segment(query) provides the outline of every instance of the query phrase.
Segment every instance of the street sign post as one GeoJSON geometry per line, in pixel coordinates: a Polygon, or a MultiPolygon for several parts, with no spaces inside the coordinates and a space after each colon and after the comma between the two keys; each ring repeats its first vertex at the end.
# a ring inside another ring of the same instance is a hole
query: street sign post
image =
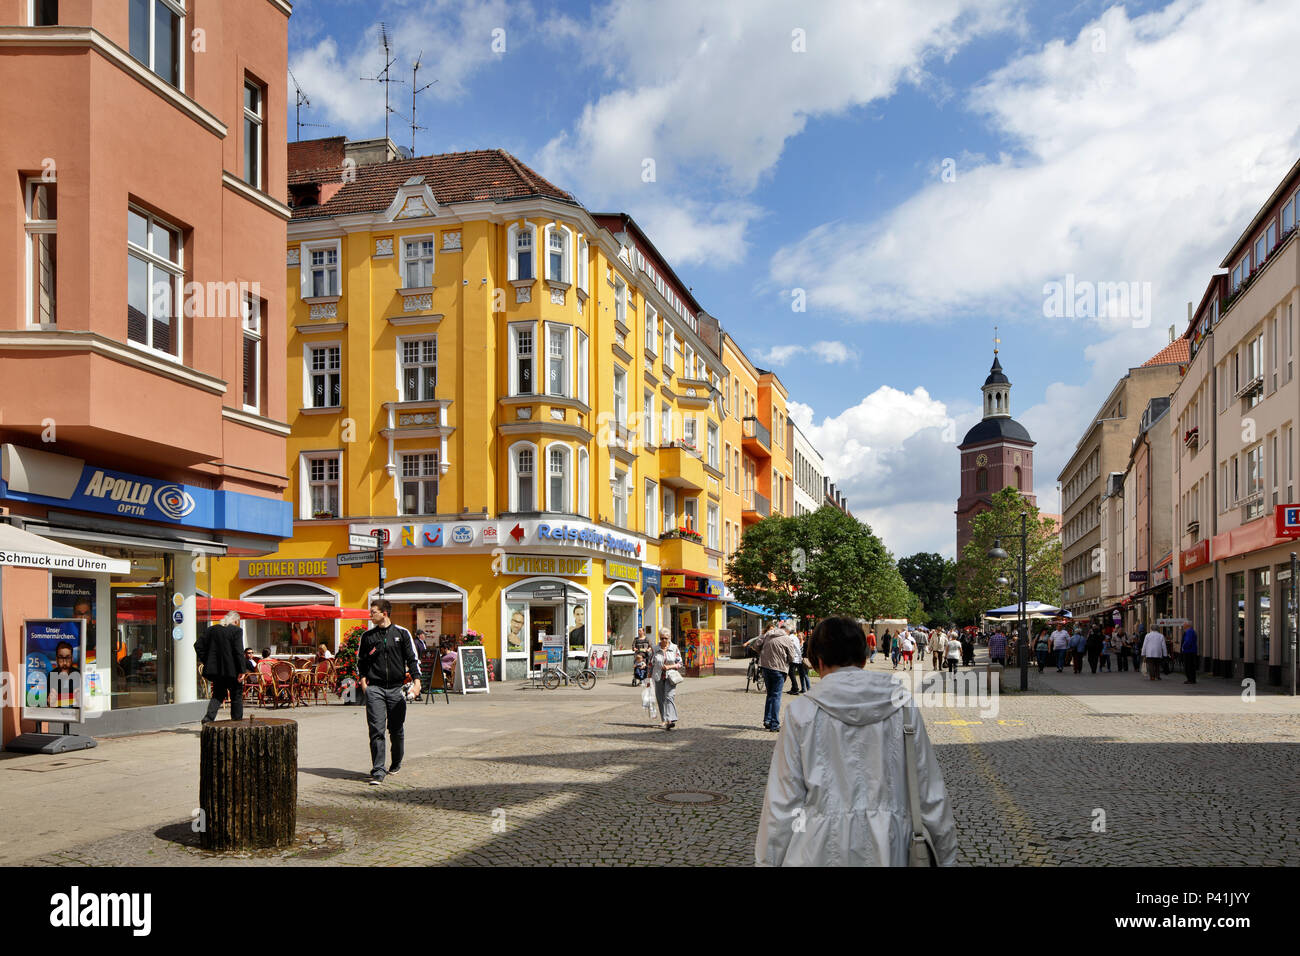
{"type": "Polygon", "coordinates": [[[369,534],[365,534],[349,533],[349,547],[355,549],[373,549],[375,546],[375,539],[369,534]]]}
{"type": "Polygon", "coordinates": [[[380,551],[372,549],[365,551],[353,551],[336,555],[336,561],[340,566],[355,565],[362,565],[377,562],[379,558],[380,551]]]}

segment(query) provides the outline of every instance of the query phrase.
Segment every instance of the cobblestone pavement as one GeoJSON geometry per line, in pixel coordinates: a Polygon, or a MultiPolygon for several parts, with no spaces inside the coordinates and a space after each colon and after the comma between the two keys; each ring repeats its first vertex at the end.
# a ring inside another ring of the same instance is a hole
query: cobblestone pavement
{"type": "MultiPolygon", "coordinates": [[[[0,809],[16,777],[24,777],[23,798],[52,807],[67,796],[68,773],[82,774],[88,807],[105,798],[130,801],[140,786],[135,776],[112,770],[132,749],[152,745],[170,778],[187,781],[163,801],[146,802],[150,818],[80,842],[64,833],[58,849],[42,850],[37,838],[0,828],[0,859],[38,865],[424,865],[749,865],[774,736],[760,729],[762,696],[745,690],[742,663],[722,664],[720,677],[687,681],[678,695],[681,724],[671,734],[648,722],[636,689],[602,682],[596,691],[527,691],[508,686],[488,696],[414,707],[406,727],[411,746],[402,773],[376,788],[367,785],[364,721],[359,708],[322,708],[300,713],[299,841],[290,850],[248,854],[213,854],[198,850],[186,807],[195,806],[197,738],[193,730],[108,741],[92,753],[105,762],[43,774],[21,774],[10,760],[0,761],[0,809]]],[[[1267,712],[1242,707],[1212,714],[1194,713],[1195,699],[1169,697],[1148,712],[1111,712],[1129,696],[1109,695],[1100,709],[1087,694],[1060,693],[1061,676],[1034,674],[1030,694],[1006,693],[991,707],[926,706],[924,712],[953,802],[964,865],[1295,865],[1300,863],[1300,791],[1293,785],[1300,768],[1300,715],[1293,705],[1267,712]]],[[[1130,675],[1133,699],[1150,700],[1153,691],[1130,675]]],[[[1226,681],[1210,692],[1230,696],[1226,681]]],[[[879,656],[872,669],[891,669],[879,656]]]]}

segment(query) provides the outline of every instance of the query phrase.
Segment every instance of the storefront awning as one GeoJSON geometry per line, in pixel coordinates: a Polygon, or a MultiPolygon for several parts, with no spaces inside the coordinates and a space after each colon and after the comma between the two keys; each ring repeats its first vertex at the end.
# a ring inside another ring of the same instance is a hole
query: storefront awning
{"type": "Polygon", "coordinates": [[[299,606],[269,607],[264,610],[267,619],[290,621],[302,621],[346,619],[369,619],[369,611],[365,609],[342,608],[326,605],[297,605],[299,606]]]}
{"type": "Polygon", "coordinates": [[[196,599],[196,612],[201,617],[216,617],[221,616],[230,611],[238,613],[242,618],[261,619],[267,617],[267,608],[263,605],[254,602],[226,599],[212,598],[201,596],[196,599]]]}
{"type": "Polygon", "coordinates": [[[763,617],[777,617],[776,613],[769,609],[759,606],[755,606],[744,604],[740,602],[732,601],[729,606],[763,617]]]}
{"type": "Polygon", "coordinates": [[[7,523],[0,523],[0,565],[56,571],[75,571],[120,574],[130,574],[130,560],[110,558],[51,540],[21,529],[7,523]]]}

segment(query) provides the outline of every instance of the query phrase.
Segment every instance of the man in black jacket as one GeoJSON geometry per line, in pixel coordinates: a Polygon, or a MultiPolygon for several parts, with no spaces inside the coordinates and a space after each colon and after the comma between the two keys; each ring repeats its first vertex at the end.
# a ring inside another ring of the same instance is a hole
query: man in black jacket
{"type": "Polygon", "coordinates": [[[404,722],[406,711],[404,681],[408,671],[413,681],[411,696],[416,697],[420,692],[420,670],[410,631],[390,621],[391,603],[384,599],[375,599],[370,605],[371,628],[361,637],[357,654],[357,664],[362,692],[365,696],[372,760],[371,785],[380,785],[387,774],[400,771],[404,748],[404,722]],[[385,772],[385,724],[392,746],[392,764],[385,772]]]}
{"type": "Polygon", "coordinates": [[[232,611],[223,616],[221,624],[209,626],[195,644],[197,659],[203,666],[203,676],[211,683],[211,697],[205,716],[201,719],[204,723],[214,721],[222,703],[228,693],[231,703],[231,720],[241,720],[243,713],[243,692],[238,677],[248,669],[243,649],[243,639],[238,614],[232,611]]]}

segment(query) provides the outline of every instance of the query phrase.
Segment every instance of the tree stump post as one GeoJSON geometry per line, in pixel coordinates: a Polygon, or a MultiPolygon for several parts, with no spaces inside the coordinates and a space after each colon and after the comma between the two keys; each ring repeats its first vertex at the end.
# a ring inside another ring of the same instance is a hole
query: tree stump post
{"type": "Polygon", "coordinates": [[[211,850],[227,850],[291,846],[295,836],[297,791],[297,722],[291,719],[255,718],[237,721],[227,720],[204,723],[201,733],[200,773],[201,847],[211,850]]]}

